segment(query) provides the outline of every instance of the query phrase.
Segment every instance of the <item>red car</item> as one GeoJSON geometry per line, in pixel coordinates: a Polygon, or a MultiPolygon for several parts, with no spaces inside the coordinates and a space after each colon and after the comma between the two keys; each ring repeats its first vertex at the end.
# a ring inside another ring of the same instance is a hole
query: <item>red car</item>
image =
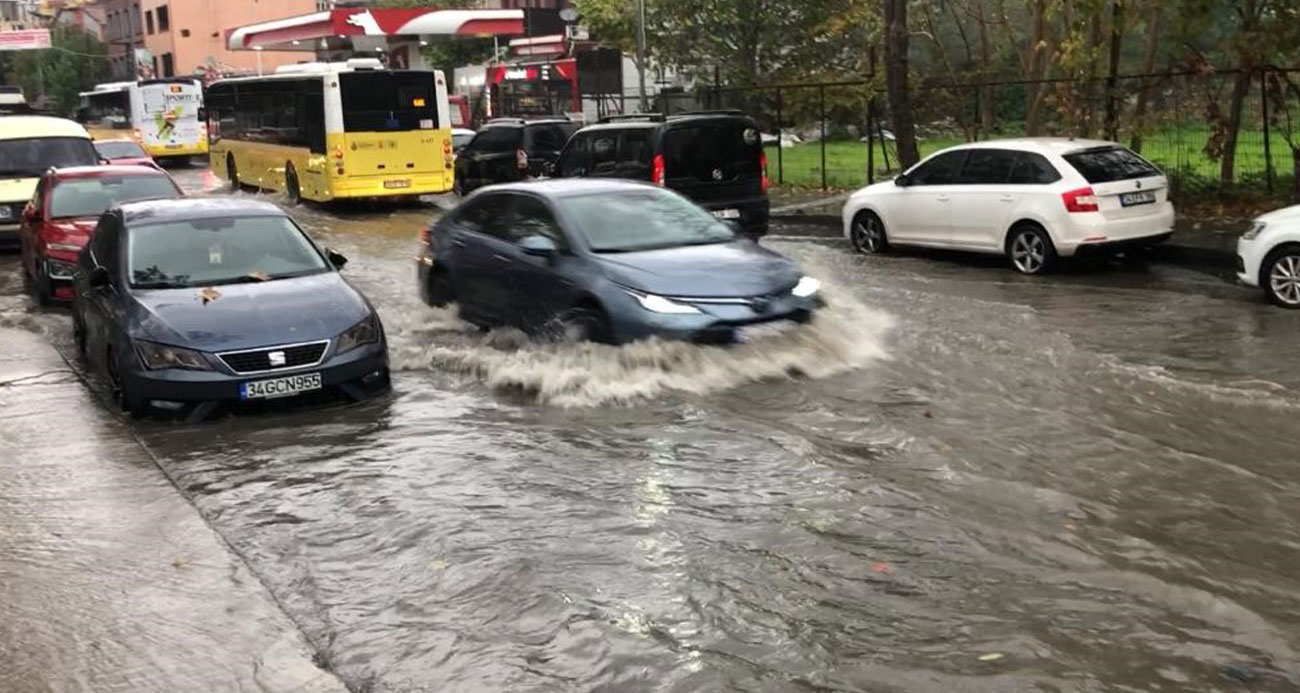
{"type": "Polygon", "coordinates": [[[104,159],[106,163],[114,165],[140,165],[158,167],[157,163],[135,140],[127,138],[119,139],[97,140],[93,143],[100,157],[104,159]]]}
{"type": "Polygon", "coordinates": [[[154,167],[136,166],[96,166],[51,169],[41,179],[21,218],[20,237],[23,269],[39,302],[43,304],[53,300],[68,301],[73,298],[72,276],[80,253],[105,210],[118,204],[136,200],[182,197],[183,192],[166,172],[154,167]]]}

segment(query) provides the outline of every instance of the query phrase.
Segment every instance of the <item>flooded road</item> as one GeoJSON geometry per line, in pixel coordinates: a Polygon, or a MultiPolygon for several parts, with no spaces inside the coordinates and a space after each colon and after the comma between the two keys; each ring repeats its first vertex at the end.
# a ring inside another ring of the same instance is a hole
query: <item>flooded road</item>
{"type": "MultiPolygon", "coordinates": [[[[667,344],[626,347],[536,346],[507,333],[482,334],[418,302],[412,261],[418,229],[437,211],[433,208],[300,208],[294,213],[315,237],[351,258],[345,273],[381,309],[397,369],[394,394],[362,405],[227,418],[194,427],[162,422],[133,423],[136,436],[181,491],[267,588],[317,652],[317,660],[355,691],[1300,691],[1300,349],[1300,320],[1212,277],[1169,267],[1082,266],[1040,280],[1018,277],[995,261],[940,253],[860,258],[842,243],[782,227],[766,242],[830,284],[832,308],[807,329],[731,350],[667,344]]],[[[0,257],[0,321],[41,333],[69,354],[67,315],[32,312],[16,278],[17,262],[0,257]]],[[[203,187],[205,172],[181,172],[187,187],[203,187]]],[[[76,687],[49,671],[49,688],[76,687]]]]}

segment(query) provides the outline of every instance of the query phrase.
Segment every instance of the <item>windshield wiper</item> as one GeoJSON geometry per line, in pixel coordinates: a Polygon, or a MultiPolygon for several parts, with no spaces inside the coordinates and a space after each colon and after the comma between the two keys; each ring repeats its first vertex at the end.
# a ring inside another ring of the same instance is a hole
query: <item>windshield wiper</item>
{"type": "Polygon", "coordinates": [[[167,281],[155,281],[151,282],[137,282],[132,284],[132,288],[137,289],[171,289],[188,288],[191,286],[186,283],[167,281]]]}

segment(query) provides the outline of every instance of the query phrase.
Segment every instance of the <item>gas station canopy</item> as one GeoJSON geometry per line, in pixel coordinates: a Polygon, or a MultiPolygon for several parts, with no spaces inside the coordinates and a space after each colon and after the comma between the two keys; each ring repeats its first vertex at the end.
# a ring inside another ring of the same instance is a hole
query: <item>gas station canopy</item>
{"type": "Polygon", "coordinates": [[[417,39],[422,36],[517,36],[525,33],[524,10],[441,10],[429,8],[403,9],[380,9],[352,8],[330,10],[249,25],[232,30],[228,36],[228,49],[233,50],[301,51],[348,50],[353,48],[354,39],[365,36],[371,39],[417,39]]]}

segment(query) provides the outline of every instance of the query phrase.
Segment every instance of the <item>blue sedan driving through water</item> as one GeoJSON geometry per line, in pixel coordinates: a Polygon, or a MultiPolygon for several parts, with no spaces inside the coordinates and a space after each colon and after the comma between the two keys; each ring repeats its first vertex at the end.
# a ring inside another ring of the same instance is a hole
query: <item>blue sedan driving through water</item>
{"type": "Polygon", "coordinates": [[[586,179],[495,186],[478,191],[429,229],[418,265],[421,294],[427,304],[441,306],[456,303],[464,319],[480,326],[514,326],[533,333],[552,333],[616,345],[651,337],[709,343],[726,343],[746,339],[751,328],[779,322],[807,323],[821,304],[819,280],[803,274],[791,260],[761,246],[676,193],[647,183],[586,179]]]}
{"type": "Polygon", "coordinates": [[[338,274],[346,258],[317,246],[281,209],[268,203],[228,199],[183,199],[129,203],[110,209],[102,217],[78,261],[73,317],[77,346],[91,369],[102,369],[121,408],[139,416],[153,409],[178,411],[189,408],[193,419],[208,415],[218,404],[285,398],[331,389],[358,400],[389,388],[387,349],[382,323],[367,299],[338,274]]]}

